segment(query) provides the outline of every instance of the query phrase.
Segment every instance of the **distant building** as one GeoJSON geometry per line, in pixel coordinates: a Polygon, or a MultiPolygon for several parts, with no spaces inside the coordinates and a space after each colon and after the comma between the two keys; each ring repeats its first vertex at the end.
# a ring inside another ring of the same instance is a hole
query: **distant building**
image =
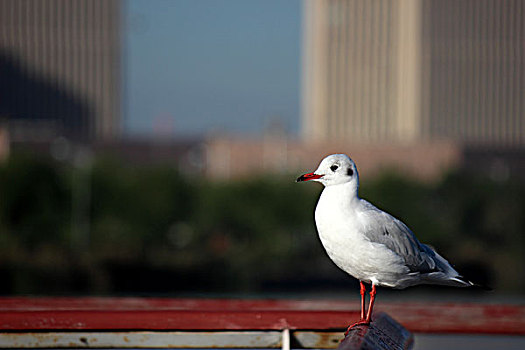
{"type": "Polygon", "coordinates": [[[457,1],[451,0],[403,0],[381,1],[357,0],[304,1],[303,81],[302,108],[302,139],[313,141],[384,142],[417,142],[427,140],[448,140],[468,145],[501,146],[523,146],[525,141],[525,3],[520,0],[457,1]]]}
{"type": "Polygon", "coordinates": [[[110,139],[120,133],[120,112],[121,8],[121,2],[117,0],[36,0],[32,1],[0,0],[0,117],[7,118],[12,141],[44,141],[60,135],[82,140],[110,139]]]}
{"type": "Polygon", "coordinates": [[[388,142],[366,143],[340,141],[336,142],[306,142],[302,140],[274,137],[266,137],[260,138],[216,135],[207,139],[203,147],[197,148],[202,167],[202,174],[211,179],[218,180],[230,180],[274,176],[284,176],[292,182],[295,176],[306,171],[314,171],[325,156],[335,153],[346,153],[356,162],[359,172],[363,179],[371,179],[385,172],[392,172],[407,176],[411,179],[429,183],[438,182],[451,172],[459,170],[473,173],[477,176],[483,176],[496,181],[504,181],[510,178],[525,180],[525,148],[514,147],[468,146],[452,141],[425,141],[414,143],[388,142]]]}
{"type": "Polygon", "coordinates": [[[392,171],[412,177],[422,181],[430,182],[437,181],[451,169],[460,168],[463,163],[463,149],[457,143],[439,141],[419,143],[417,148],[410,144],[392,143],[365,144],[348,142],[318,142],[312,143],[275,136],[267,136],[257,139],[245,137],[223,136],[216,135],[207,139],[203,154],[204,164],[204,173],[208,178],[227,180],[270,175],[282,175],[293,176],[305,171],[314,171],[320,162],[326,155],[334,153],[346,153],[356,161],[360,174],[367,178],[371,178],[383,171],[392,171]]]}

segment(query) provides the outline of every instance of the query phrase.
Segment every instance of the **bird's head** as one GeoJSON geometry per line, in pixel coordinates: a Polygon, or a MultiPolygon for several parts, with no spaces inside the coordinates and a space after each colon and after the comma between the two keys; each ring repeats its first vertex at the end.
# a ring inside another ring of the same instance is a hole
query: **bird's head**
{"type": "Polygon", "coordinates": [[[296,182],[313,181],[319,182],[326,186],[338,185],[346,183],[353,183],[357,189],[358,183],[358,172],[355,163],[346,154],[332,154],[323,159],[317,169],[312,173],[304,174],[297,178],[296,182]]]}

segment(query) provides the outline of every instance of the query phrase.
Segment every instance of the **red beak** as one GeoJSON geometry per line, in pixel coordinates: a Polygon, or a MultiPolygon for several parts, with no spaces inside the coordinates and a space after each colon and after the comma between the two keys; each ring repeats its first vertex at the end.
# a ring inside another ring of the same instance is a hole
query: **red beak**
{"type": "Polygon", "coordinates": [[[300,182],[312,180],[322,178],[323,176],[324,175],[320,175],[312,173],[308,173],[303,175],[302,175],[296,179],[296,182],[300,182]]]}

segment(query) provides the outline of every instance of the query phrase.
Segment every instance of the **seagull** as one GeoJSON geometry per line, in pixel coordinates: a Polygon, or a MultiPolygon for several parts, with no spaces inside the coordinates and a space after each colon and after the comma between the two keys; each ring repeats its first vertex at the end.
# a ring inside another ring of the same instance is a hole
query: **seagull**
{"type": "Polygon", "coordinates": [[[462,287],[468,287],[476,285],[459,274],[446,259],[441,256],[430,246],[420,243],[413,232],[401,221],[358,196],[359,178],[355,162],[345,154],[333,154],[324,158],[315,172],[302,175],[295,182],[313,181],[320,182],[324,187],[315,210],[315,222],[321,242],[329,257],[339,268],[360,281],[361,307],[360,320],[349,327],[345,334],[356,325],[369,325],[374,304],[377,286],[399,289],[421,284],[432,284],[462,287]],[[364,283],[371,284],[370,299],[368,309],[365,317],[365,298],[366,288],[364,283]]]}

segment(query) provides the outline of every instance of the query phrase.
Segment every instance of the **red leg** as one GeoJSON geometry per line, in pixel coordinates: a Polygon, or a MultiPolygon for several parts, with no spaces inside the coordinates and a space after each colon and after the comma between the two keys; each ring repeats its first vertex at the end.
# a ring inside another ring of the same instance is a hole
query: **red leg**
{"type": "Polygon", "coordinates": [[[350,330],[351,329],[355,326],[360,325],[368,324],[370,323],[365,320],[365,300],[366,288],[365,284],[361,281],[360,282],[361,305],[361,312],[360,316],[361,316],[359,321],[349,326],[346,331],[344,335],[346,336],[350,330]]]}
{"type": "Polygon", "coordinates": [[[367,312],[366,321],[365,319],[366,324],[369,324],[371,320],[371,316],[373,309],[376,293],[376,287],[373,283],[372,285],[372,289],[370,292],[370,298],[369,307],[367,312]]]}
{"type": "Polygon", "coordinates": [[[360,280],[360,285],[361,303],[361,309],[360,320],[364,320],[365,318],[365,297],[366,289],[365,284],[361,281],[360,280]]]}

